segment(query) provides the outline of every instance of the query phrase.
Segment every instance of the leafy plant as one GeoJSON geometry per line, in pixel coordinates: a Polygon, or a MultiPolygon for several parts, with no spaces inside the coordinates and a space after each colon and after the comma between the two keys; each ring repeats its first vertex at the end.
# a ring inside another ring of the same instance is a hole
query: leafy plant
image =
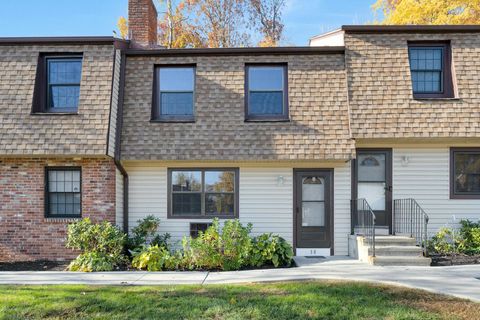
{"type": "Polygon", "coordinates": [[[249,235],[252,227],[250,223],[245,227],[237,220],[226,220],[221,232],[218,219],[214,219],[212,225],[204,232],[200,232],[197,238],[185,238],[182,242],[183,250],[181,266],[186,269],[209,269],[232,270],[237,270],[246,265],[247,265],[251,247],[251,239],[249,235]]]}
{"type": "Polygon", "coordinates": [[[178,258],[170,254],[170,253],[165,247],[157,245],[150,245],[142,247],[142,250],[133,253],[132,267],[142,270],[155,271],[168,270],[172,269],[176,269],[178,262],[178,258]]]}
{"type": "Polygon", "coordinates": [[[66,247],[78,250],[82,252],[76,259],[72,261],[68,268],[70,271],[112,271],[126,260],[122,253],[126,236],[123,232],[109,222],[105,221],[98,223],[93,223],[88,217],[79,221],[74,222],[68,226],[66,247]]]}
{"type": "Polygon", "coordinates": [[[462,251],[467,254],[471,255],[480,254],[480,221],[476,223],[469,220],[460,220],[461,227],[459,233],[463,240],[463,244],[462,251]]]}
{"type": "Polygon", "coordinates": [[[428,248],[429,252],[443,255],[447,255],[456,252],[459,245],[459,241],[458,237],[453,230],[452,228],[442,227],[428,242],[428,248]]]}
{"type": "Polygon", "coordinates": [[[255,267],[259,267],[263,265],[269,264],[275,267],[284,266],[290,266],[292,262],[293,250],[290,244],[283,238],[277,235],[273,235],[270,233],[265,233],[253,239],[250,261],[251,265],[255,267]]]}
{"type": "Polygon", "coordinates": [[[90,272],[111,271],[118,267],[119,264],[125,262],[125,257],[122,255],[109,255],[104,253],[98,252],[87,252],[82,254],[81,254],[68,265],[68,270],[73,271],[90,272]]]}
{"type": "Polygon", "coordinates": [[[132,236],[129,236],[127,242],[127,249],[131,251],[137,251],[145,245],[157,245],[162,246],[168,249],[167,241],[170,237],[169,233],[162,235],[156,234],[161,220],[153,215],[150,215],[146,217],[137,221],[137,226],[132,229],[132,236]]]}

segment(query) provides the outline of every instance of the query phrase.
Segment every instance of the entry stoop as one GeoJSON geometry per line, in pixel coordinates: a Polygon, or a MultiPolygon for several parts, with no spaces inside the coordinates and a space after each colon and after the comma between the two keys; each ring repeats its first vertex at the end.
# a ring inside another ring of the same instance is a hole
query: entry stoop
{"type": "Polygon", "coordinates": [[[431,263],[431,259],[423,256],[422,248],[416,245],[416,239],[404,236],[375,236],[375,257],[373,257],[368,240],[361,236],[357,236],[358,259],[373,265],[382,266],[430,266],[431,263]]]}

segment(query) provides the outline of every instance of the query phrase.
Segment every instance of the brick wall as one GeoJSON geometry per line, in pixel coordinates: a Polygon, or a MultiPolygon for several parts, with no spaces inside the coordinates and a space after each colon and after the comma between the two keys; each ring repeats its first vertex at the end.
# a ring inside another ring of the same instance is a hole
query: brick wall
{"type": "Polygon", "coordinates": [[[230,56],[197,56],[179,57],[127,56],[124,110],[124,120],[121,143],[121,155],[123,160],[338,160],[348,160],[354,155],[354,141],[350,139],[346,76],[343,54],[251,56],[246,55],[230,56]],[[245,122],[244,100],[245,96],[245,63],[288,63],[288,93],[290,122],[245,122]],[[180,64],[196,64],[195,103],[196,123],[150,123],[152,103],[154,64],[180,64]]]}
{"type": "Polygon", "coordinates": [[[384,138],[459,138],[480,136],[480,38],[477,33],[447,33],[443,34],[395,33],[347,33],[345,35],[346,56],[351,114],[351,129],[355,139],[384,138]],[[452,60],[454,79],[458,93],[457,99],[442,99],[418,100],[413,98],[408,52],[408,41],[444,41],[451,40],[452,60]]]}
{"type": "Polygon", "coordinates": [[[65,248],[66,225],[74,219],[56,219],[44,217],[44,184],[45,166],[82,166],[82,215],[96,221],[103,220],[115,221],[115,166],[111,159],[92,158],[79,160],[34,158],[25,159],[15,158],[0,159],[0,261],[21,261],[45,259],[50,260],[62,260],[75,257],[77,253],[65,248]]]}

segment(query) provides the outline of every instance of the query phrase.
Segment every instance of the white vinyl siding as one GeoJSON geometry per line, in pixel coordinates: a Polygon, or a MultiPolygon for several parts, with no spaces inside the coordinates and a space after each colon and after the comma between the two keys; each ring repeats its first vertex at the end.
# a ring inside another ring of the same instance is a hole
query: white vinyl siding
{"type": "Polygon", "coordinates": [[[115,222],[118,227],[122,229],[123,229],[123,194],[124,188],[123,181],[123,177],[121,173],[117,168],[116,171],[116,205],[115,203],[116,209],[116,215],[115,222]]]}
{"type": "Polygon", "coordinates": [[[253,226],[252,234],[257,235],[270,232],[281,236],[291,243],[293,242],[293,168],[240,168],[240,220],[244,223],[252,222],[253,226]],[[284,179],[283,184],[278,184],[277,180],[281,175],[284,179]]]}
{"type": "Polygon", "coordinates": [[[474,199],[450,199],[449,190],[449,148],[437,148],[433,149],[393,149],[393,199],[414,198],[426,212],[430,216],[429,231],[430,236],[443,226],[454,226],[453,216],[455,216],[457,223],[461,219],[469,219],[477,221],[480,217],[480,200],[474,199]],[[404,157],[408,157],[408,163],[402,162],[404,157]]]}
{"type": "MultiPolygon", "coordinates": [[[[256,168],[239,166],[239,218],[242,223],[253,223],[252,236],[270,232],[282,236],[289,242],[293,243],[293,168],[256,168]],[[278,177],[283,177],[283,183],[278,183],[278,177]]],[[[189,222],[210,222],[212,219],[167,219],[167,167],[150,163],[144,165],[136,165],[126,166],[129,177],[129,225],[130,229],[136,225],[138,220],[148,215],[152,214],[160,218],[160,233],[171,233],[171,244],[181,245],[181,241],[184,236],[189,235],[189,222]]],[[[335,216],[334,220],[335,246],[335,255],[348,255],[348,236],[350,229],[350,211],[349,207],[350,195],[350,166],[348,162],[342,167],[335,169],[334,178],[335,193],[334,200],[335,216]]],[[[226,165],[219,165],[220,168],[226,165]]]]}
{"type": "Polygon", "coordinates": [[[350,218],[351,220],[350,211],[351,187],[351,161],[341,167],[335,168],[334,173],[334,255],[348,255],[348,239],[351,229],[350,218]]]}

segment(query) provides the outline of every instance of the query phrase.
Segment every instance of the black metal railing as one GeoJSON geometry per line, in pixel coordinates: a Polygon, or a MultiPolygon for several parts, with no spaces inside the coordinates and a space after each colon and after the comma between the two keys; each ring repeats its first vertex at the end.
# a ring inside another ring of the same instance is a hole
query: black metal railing
{"type": "Polygon", "coordinates": [[[429,217],[415,199],[408,198],[410,199],[398,199],[394,200],[393,225],[393,235],[406,235],[416,239],[416,242],[418,246],[422,247],[424,255],[427,256],[428,227],[429,217]]]}
{"type": "Polygon", "coordinates": [[[356,199],[351,201],[351,222],[352,220],[351,235],[356,234],[363,235],[367,242],[371,251],[372,256],[375,257],[375,233],[376,217],[373,211],[368,203],[365,199],[356,199]]]}

